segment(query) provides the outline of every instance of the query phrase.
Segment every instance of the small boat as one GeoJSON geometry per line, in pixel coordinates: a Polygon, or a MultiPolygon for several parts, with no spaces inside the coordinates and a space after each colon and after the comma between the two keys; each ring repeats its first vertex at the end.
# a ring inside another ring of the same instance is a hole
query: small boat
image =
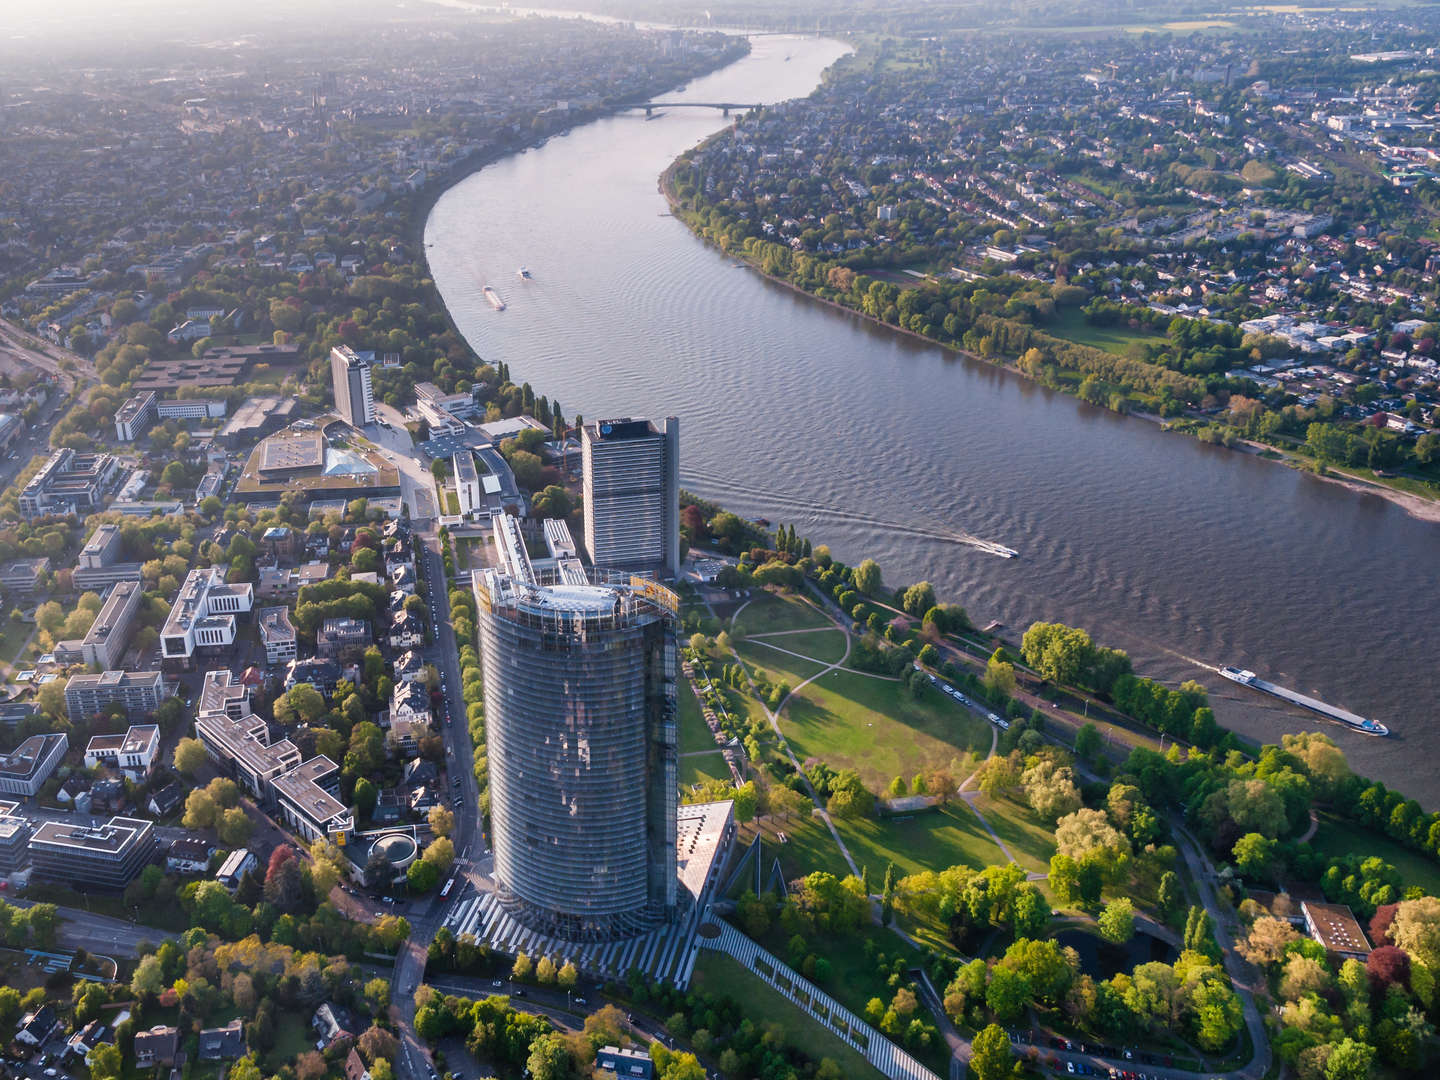
{"type": "Polygon", "coordinates": [[[496,311],[502,311],[507,307],[504,301],[493,287],[486,285],[482,291],[487,300],[496,311]]]}
{"type": "Polygon", "coordinates": [[[526,267],[522,266],[517,270],[518,277],[528,280],[532,277],[531,273],[526,267]]]}

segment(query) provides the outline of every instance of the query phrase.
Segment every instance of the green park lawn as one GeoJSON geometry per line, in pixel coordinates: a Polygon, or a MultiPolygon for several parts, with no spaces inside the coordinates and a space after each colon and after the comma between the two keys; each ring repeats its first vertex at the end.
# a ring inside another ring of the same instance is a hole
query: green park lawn
{"type": "Polygon", "coordinates": [[[1329,814],[1321,814],[1320,826],[1310,842],[1312,848],[1330,858],[1359,854],[1368,857],[1374,855],[1396,867],[1406,885],[1419,885],[1428,895],[1440,894],[1440,864],[1391,840],[1378,831],[1370,831],[1343,821],[1329,814]]]}
{"type": "Polygon", "coordinates": [[[1058,312],[1055,319],[1039,328],[1048,333],[1079,344],[1091,346],[1118,355],[1125,355],[1130,345],[1136,342],[1157,342],[1165,340],[1164,336],[1143,331],[1133,331],[1127,326],[1099,326],[1088,323],[1079,308],[1066,308],[1058,312]]]}
{"type": "MultiPolygon", "coordinates": [[[[791,881],[817,871],[829,872],[839,878],[849,875],[850,871],[837,844],[821,818],[807,815],[780,822],[767,821],[757,830],[763,846],[761,853],[762,864],[761,877],[762,885],[769,885],[774,860],[778,858],[786,881],[791,881]],[[785,843],[779,841],[779,833],[785,833],[785,843]]],[[[752,866],[743,883],[737,883],[735,895],[754,885],[754,871],[752,866]]]]}
{"type": "Polygon", "coordinates": [[[971,753],[987,754],[992,740],[989,725],[927,688],[920,698],[913,698],[895,681],[837,669],[824,675],[791,698],[781,717],[781,729],[801,763],[811,758],[822,760],[835,769],[856,768],[869,788],[882,792],[897,774],[907,778],[924,769],[949,768],[957,783],[964,778],[971,753]]]}
{"type": "Polygon", "coordinates": [[[780,1029],[786,1042],[816,1059],[831,1058],[840,1065],[844,1076],[857,1079],[882,1075],[857,1052],[760,979],[758,975],[747,971],[731,956],[709,949],[701,949],[696,960],[693,987],[698,990],[730,997],[740,1005],[743,1014],[762,1028],[773,1025],[780,1029]]]}
{"type": "MultiPolygon", "coordinates": [[[[786,682],[792,689],[805,680],[824,670],[825,665],[817,661],[809,660],[772,649],[754,641],[747,641],[738,644],[735,649],[751,671],[752,677],[773,682],[786,682]]],[[[782,638],[777,640],[784,641],[789,639],[782,638]]]]}
{"type": "Polygon", "coordinates": [[[731,780],[731,774],[721,751],[716,750],[711,752],[685,754],[678,759],[678,780],[682,790],[687,790],[694,785],[713,780],[731,780]]]}
{"type": "Polygon", "coordinates": [[[825,628],[832,625],[826,616],[809,603],[797,597],[766,592],[757,591],[739,612],[735,622],[747,635],[791,630],[825,628]]]}
{"type": "Polygon", "coordinates": [[[845,655],[846,634],[837,629],[822,629],[747,640],[744,644],[753,648],[759,657],[781,658],[787,654],[781,650],[803,655],[823,664],[838,663],[845,655]]]}
{"type": "Polygon", "coordinates": [[[1029,872],[1048,873],[1050,859],[1056,849],[1053,830],[1027,806],[1013,799],[1004,797],[993,800],[981,794],[975,805],[1021,866],[1029,872]]]}
{"type": "Polygon", "coordinates": [[[893,862],[900,877],[928,870],[939,871],[955,865],[966,865],[977,868],[1009,862],[973,812],[961,799],[943,807],[897,817],[848,819],[836,817],[835,825],[852,857],[862,869],[868,869],[872,888],[878,891],[889,863],[893,862]]]}
{"type": "Polygon", "coordinates": [[[695,751],[712,749],[716,747],[713,736],[705,722],[700,704],[689,679],[680,676],[676,691],[679,710],[679,752],[683,754],[695,751]]]}

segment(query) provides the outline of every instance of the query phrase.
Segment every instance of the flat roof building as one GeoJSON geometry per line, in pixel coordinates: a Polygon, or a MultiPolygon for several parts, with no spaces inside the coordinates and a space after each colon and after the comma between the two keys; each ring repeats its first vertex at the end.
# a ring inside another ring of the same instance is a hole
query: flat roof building
{"type": "Polygon", "coordinates": [[[87,540],[78,557],[76,566],[72,573],[72,582],[77,589],[101,590],[121,581],[139,582],[142,577],[142,564],[138,562],[121,562],[120,557],[123,552],[122,534],[119,525],[107,522],[99,525],[87,540]]]}
{"type": "Polygon", "coordinates": [[[342,834],[347,835],[353,830],[354,822],[347,806],[335,795],[340,769],[330,758],[320,755],[276,778],[273,783],[276,800],[285,821],[308,841],[342,834]]]}
{"type": "Polygon", "coordinates": [[[280,606],[259,608],[258,617],[258,627],[261,640],[266,652],[266,659],[268,665],[285,664],[297,657],[297,640],[294,626],[290,623],[288,607],[280,606]]]}
{"type": "Polygon", "coordinates": [[[302,754],[287,738],[271,745],[269,726],[262,718],[251,714],[234,720],[223,713],[196,716],[195,731],[211,759],[253,795],[268,802],[274,798],[273,781],[281,775],[301,764],[302,754]]]}
{"type": "Polygon", "coordinates": [[[50,569],[51,565],[48,557],[41,556],[14,560],[0,567],[0,583],[8,593],[26,599],[33,598],[38,591],[43,577],[50,569]]]}
{"type": "Polygon", "coordinates": [[[95,620],[83,640],[81,647],[85,663],[105,669],[115,668],[127,648],[143,594],[140,581],[118,581],[112,588],[95,620]]]}
{"type": "Polygon", "coordinates": [[[452,459],[455,482],[460,512],[463,517],[472,518],[486,509],[486,504],[482,491],[473,453],[467,448],[456,453],[452,459]]]}
{"type": "Polygon", "coordinates": [[[25,797],[34,797],[62,760],[68,748],[68,737],[62,732],[32,735],[10,752],[0,756],[0,793],[25,797]]]}
{"type": "Polygon", "coordinates": [[[1364,960],[1373,949],[1350,908],[1345,905],[1302,901],[1301,908],[1307,932],[1328,951],[1346,959],[1364,960]]]}
{"type": "Polygon", "coordinates": [[[75,822],[45,821],[34,831],[28,845],[36,877],[74,887],[93,886],[110,889],[123,889],[155,856],[157,844],[153,823],[146,820],[115,816],[102,826],[91,826],[75,822]]]}
{"type": "Polygon", "coordinates": [[[330,356],[335,412],[353,427],[362,428],[375,422],[375,411],[371,367],[371,362],[346,346],[338,346],[332,349],[330,356]]]}
{"type": "Polygon", "coordinates": [[[162,673],[158,671],[134,672],[114,669],[98,673],[82,673],[70,677],[65,686],[66,709],[71,721],[76,723],[100,713],[116,703],[123,706],[128,718],[140,718],[153,713],[166,695],[162,673]]]}
{"type": "Polygon", "coordinates": [[[87,744],[84,758],[87,769],[102,765],[123,773],[130,779],[138,783],[152,772],[160,744],[160,731],[156,724],[130,726],[126,732],[92,736],[87,744]]]}
{"type": "Polygon", "coordinates": [[[132,442],[149,431],[158,418],[157,405],[157,394],[153,391],[141,391],[128,398],[115,413],[114,420],[117,440],[123,442],[132,442]]]}
{"type": "Polygon", "coordinates": [[[230,647],[236,639],[237,615],[250,612],[253,606],[253,586],[247,582],[227,585],[224,567],[205,567],[190,571],[161,631],[162,654],[167,659],[188,659],[197,651],[216,651],[230,647]]]}
{"type": "Polygon", "coordinates": [[[600,420],[582,427],[583,502],[585,543],[594,567],[642,572],[672,579],[679,574],[679,484],[678,480],[679,420],[670,416],[661,427],[645,419],[600,420]]]}
{"type": "Polygon", "coordinates": [[[19,511],[27,519],[48,514],[76,513],[82,516],[100,508],[103,497],[113,486],[121,467],[119,459],[107,453],[81,453],[69,447],[56,450],[25,486],[19,497],[19,511]]]}

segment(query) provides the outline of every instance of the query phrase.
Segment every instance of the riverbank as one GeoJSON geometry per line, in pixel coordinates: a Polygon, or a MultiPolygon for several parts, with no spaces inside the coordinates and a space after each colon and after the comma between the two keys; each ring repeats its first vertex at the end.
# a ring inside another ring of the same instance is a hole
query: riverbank
{"type": "MultiPolygon", "coordinates": [[[[1243,440],[1228,448],[1277,462],[1322,482],[1331,483],[1357,494],[1373,495],[1387,500],[1418,521],[1440,524],[1440,496],[1429,497],[1338,470],[1331,465],[1318,472],[1311,459],[1265,445],[1243,440]]],[[[1071,397],[1079,396],[1063,387],[1055,387],[1031,376],[1010,359],[987,358],[818,295],[791,281],[766,271],[744,252],[719,249],[727,256],[764,278],[816,303],[884,328],[894,333],[992,367],[1002,369],[1030,382],[1045,386],[1071,397]]],[[[677,159],[661,173],[657,185],[673,216],[683,222],[692,234],[718,248],[696,228],[692,212],[684,208],[674,189],[674,172],[681,159],[677,159]]],[[[1126,411],[1124,415],[1159,424],[1163,430],[1198,437],[1198,431],[1182,431],[1165,418],[1140,410],[1126,411]]]]}

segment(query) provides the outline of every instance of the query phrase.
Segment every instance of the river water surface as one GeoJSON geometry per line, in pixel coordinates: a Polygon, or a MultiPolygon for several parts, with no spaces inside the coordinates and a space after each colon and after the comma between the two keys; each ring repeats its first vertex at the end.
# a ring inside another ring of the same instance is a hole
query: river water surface
{"type": "MultiPolygon", "coordinates": [[[[740,512],[790,523],[849,563],[874,556],[891,584],[926,578],[982,624],[996,618],[1019,630],[1036,618],[1086,626],[1098,641],[1128,649],[1142,673],[1174,681],[1195,677],[1208,686],[1220,721],[1261,740],[1312,727],[1331,733],[1360,771],[1404,788],[1432,807],[1440,800],[1439,731],[1431,722],[1440,682],[1433,659],[1440,599],[1440,526],[1418,522],[1390,503],[1100,410],[996,369],[839,313],[735,265],[667,215],[656,177],[678,154],[729,122],[716,110],[675,108],[652,120],[630,113],[598,121],[471,175],[438,199],[425,229],[431,272],[461,330],[484,359],[510,363],[513,377],[560,401],[566,414],[680,416],[683,484],[740,512]],[[1212,667],[1229,662],[1385,722],[1397,736],[1376,740],[1321,721],[1219,678],[1212,667]],[[1023,557],[1007,561],[965,541],[966,536],[1011,546],[1023,557]],[[481,294],[492,284],[509,304],[496,313],[481,294]]],[[[845,47],[827,40],[756,37],[752,54],[665,100],[774,102],[808,94],[845,47]]]]}

